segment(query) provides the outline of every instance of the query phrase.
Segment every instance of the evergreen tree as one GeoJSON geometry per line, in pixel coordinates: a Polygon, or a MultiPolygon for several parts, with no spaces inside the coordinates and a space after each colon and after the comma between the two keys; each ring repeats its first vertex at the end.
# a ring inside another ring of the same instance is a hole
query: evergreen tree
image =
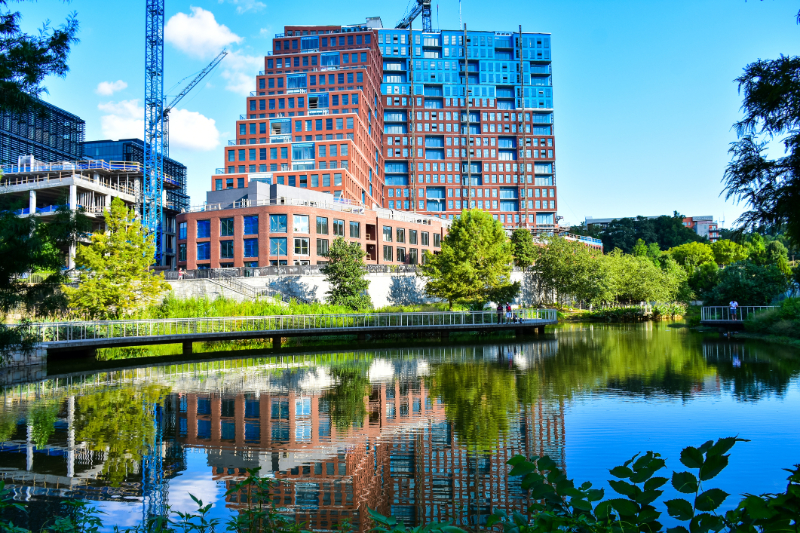
{"type": "Polygon", "coordinates": [[[524,270],[531,266],[535,258],[535,247],[532,235],[529,230],[520,228],[513,231],[511,237],[512,252],[515,264],[524,270]]]}
{"type": "Polygon", "coordinates": [[[494,220],[490,214],[481,210],[464,210],[458,218],[454,219],[447,236],[443,239],[440,253],[435,255],[425,251],[426,262],[419,266],[419,276],[426,280],[426,294],[449,301],[450,310],[455,302],[488,302],[498,289],[511,285],[510,278],[512,260],[511,245],[499,221],[494,220]]]}
{"type": "Polygon", "coordinates": [[[365,253],[357,242],[348,243],[340,237],[334,240],[328,252],[329,263],[323,267],[321,271],[330,285],[330,289],[326,292],[328,303],[335,305],[341,305],[355,310],[368,309],[372,307],[372,302],[367,290],[369,286],[369,281],[365,279],[366,273],[363,260],[365,253]]]}
{"type": "Polygon", "coordinates": [[[155,235],[149,235],[131,210],[127,209],[121,199],[115,198],[105,216],[106,231],[93,233],[90,245],[79,246],[76,257],[76,266],[81,270],[79,288],[64,287],[71,306],[76,312],[97,319],[119,318],[157,302],[164,291],[171,289],[161,275],[153,274],[149,269],[155,254],[155,235]]]}

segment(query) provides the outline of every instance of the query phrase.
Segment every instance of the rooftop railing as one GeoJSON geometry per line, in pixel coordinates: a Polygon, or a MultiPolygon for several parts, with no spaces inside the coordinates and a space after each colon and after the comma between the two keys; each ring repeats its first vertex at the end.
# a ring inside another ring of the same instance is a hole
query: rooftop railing
{"type": "Polygon", "coordinates": [[[186,212],[202,212],[217,211],[231,209],[241,209],[265,206],[301,206],[332,210],[357,214],[364,214],[365,210],[364,205],[349,203],[352,201],[348,200],[329,202],[294,198],[280,197],[275,199],[263,199],[255,201],[247,200],[243,200],[229,204],[205,204],[201,206],[194,206],[189,208],[186,212]]]}
{"type": "MultiPolygon", "coordinates": [[[[473,312],[372,313],[356,314],[302,315],[286,315],[243,317],[226,317],[138,320],[32,323],[25,328],[38,342],[61,342],[146,337],[160,337],[172,335],[198,335],[214,333],[271,332],[325,329],[362,331],[372,329],[395,328],[399,330],[411,327],[452,327],[499,324],[501,318],[493,311],[473,312]]],[[[522,324],[553,323],[557,320],[556,309],[521,309],[516,312],[522,324]]]]}

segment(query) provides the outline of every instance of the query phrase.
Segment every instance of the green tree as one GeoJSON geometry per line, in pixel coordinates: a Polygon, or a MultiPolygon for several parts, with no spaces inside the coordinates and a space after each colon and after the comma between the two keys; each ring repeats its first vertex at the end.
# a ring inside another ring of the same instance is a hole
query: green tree
{"type": "Polygon", "coordinates": [[[365,253],[357,242],[348,243],[343,238],[339,237],[333,241],[328,253],[328,264],[321,269],[331,288],[326,292],[328,303],[335,305],[341,305],[356,310],[372,308],[372,300],[367,292],[370,282],[365,279],[366,273],[363,260],[365,253]]]}
{"type": "Polygon", "coordinates": [[[782,273],[788,277],[791,277],[792,271],[788,258],[788,250],[780,241],[773,241],[766,245],[765,252],[766,262],[777,267],[782,273]]]}
{"type": "Polygon", "coordinates": [[[688,282],[690,287],[698,299],[705,299],[706,295],[717,285],[720,270],[716,263],[705,263],[696,268],[689,277],[688,282]]]}
{"type": "Polygon", "coordinates": [[[71,212],[63,205],[58,208],[50,223],[44,223],[39,215],[19,217],[15,212],[20,206],[3,198],[0,202],[0,315],[4,316],[11,310],[20,305],[24,306],[27,312],[41,316],[45,316],[65,307],[66,301],[57,288],[67,280],[62,270],[65,265],[69,246],[91,228],[91,224],[86,216],[78,212],[71,212]],[[31,283],[23,275],[41,272],[45,278],[39,283],[31,283]]]}
{"type": "Polygon", "coordinates": [[[447,300],[451,310],[454,302],[480,301],[487,302],[496,291],[511,284],[510,277],[512,260],[511,245],[499,221],[494,220],[490,214],[481,210],[463,210],[461,215],[454,220],[448,233],[442,241],[441,252],[435,255],[426,251],[426,261],[419,267],[418,276],[426,280],[426,293],[430,296],[447,300]]]}
{"type": "Polygon", "coordinates": [[[703,242],[705,239],[683,224],[683,216],[674,211],[673,216],[661,216],[653,219],[642,217],[615,219],[604,228],[596,236],[603,241],[604,249],[611,250],[618,248],[628,254],[632,253],[639,239],[649,246],[652,242],[658,244],[660,251],[691,242],[703,242]]]}
{"type": "Polygon", "coordinates": [[[767,263],[766,250],[766,244],[763,236],[758,233],[750,233],[743,236],[743,245],[747,254],[746,258],[755,263],[762,266],[767,263]]]}
{"type": "Polygon", "coordinates": [[[675,261],[690,273],[697,267],[703,264],[711,262],[715,262],[715,258],[713,250],[711,246],[707,244],[699,242],[692,242],[671,248],[667,251],[675,261]]]}
{"type": "Polygon", "coordinates": [[[744,228],[753,230],[763,225],[785,227],[787,234],[796,242],[800,242],[800,57],[781,55],[778,59],[757,61],[746,66],[743,73],[736,81],[743,96],[742,110],[745,116],[733,126],[740,138],[729,149],[732,159],[725,171],[723,179],[726,197],[745,202],[749,209],[736,220],[744,228]],[[784,156],[769,159],[768,142],[777,139],[784,145],[784,156]]]}
{"type": "Polygon", "coordinates": [[[713,253],[716,264],[720,266],[727,266],[739,261],[745,260],[748,256],[747,249],[741,245],[728,239],[722,239],[711,244],[711,248],[713,253]]]}
{"type": "Polygon", "coordinates": [[[78,23],[74,14],[69,16],[65,24],[53,31],[47,22],[37,35],[30,35],[23,33],[20,26],[21,18],[20,13],[7,10],[8,0],[0,0],[0,112],[9,112],[16,115],[31,113],[42,114],[46,113],[46,109],[37,97],[47,91],[43,84],[44,78],[50,75],[64,77],[68,71],[67,60],[72,45],[77,42],[78,23]]]}
{"type": "Polygon", "coordinates": [[[787,277],[774,265],[761,266],[749,261],[743,261],[730,266],[720,271],[719,276],[719,282],[708,294],[706,305],[727,305],[730,301],[735,300],[741,305],[761,306],[770,304],[774,298],[778,296],[788,288],[787,277]]]}
{"type": "Polygon", "coordinates": [[[48,402],[35,406],[28,415],[28,421],[32,429],[32,439],[37,448],[41,449],[46,446],[50,438],[55,431],[55,424],[59,408],[59,404],[48,402]]]}
{"type": "Polygon", "coordinates": [[[535,247],[530,230],[520,228],[513,231],[511,237],[512,254],[516,265],[525,270],[532,265],[535,258],[535,247]]]}
{"type": "Polygon", "coordinates": [[[121,199],[115,198],[105,216],[106,231],[93,233],[90,245],[83,245],[78,248],[75,265],[80,269],[80,283],[77,288],[63,287],[71,306],[77,313],[100,319],[116,318],[127,315],[157,302],[164,291],[171,289],[161,275],[152,273],[149,269],[155,253],[155,236],[146,232],[131,210],[127,209],[121,199]]]}
{"type": "Polygon", "coordinates": [[[336,384],[327,390],[320,401],[326,405],[331,420],[337,429],[341,431],[346,431],[354,427],[362,427],[367,413],[365,398],[370,394],[370,384],[367,374],[367,368],[359,363],[331,367],[330,374],[336,384]]]}
{"type": "Polygon", "coordinates": [[[636,242],[632,250],[632,255],[639,257],[647,257],[648,252],[648,248],[644,240],[640,238],[636,242]]]}

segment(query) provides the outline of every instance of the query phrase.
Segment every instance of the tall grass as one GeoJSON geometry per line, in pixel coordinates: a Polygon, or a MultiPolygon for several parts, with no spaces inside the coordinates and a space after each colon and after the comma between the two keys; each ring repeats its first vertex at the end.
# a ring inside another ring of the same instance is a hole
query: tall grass
{"type": "Polygon", "coordinates": [[[770,335],[781,337],[800,338],[800,298],[787,298],[781,304],[779,308],[765,311],[757,314],[752,318],[745,321],[745,327],[748,332],[770,335]]]}
{"type": "Polygon", "coordinates": [[[239,301],[230,298],[220,297],[212,300],[205,297],[181,299],[168,295],[161,304],[151,306],[138,313],[132,318],[147,319],[174,318],[193,318],[200,317],[290,315],[313,314],[339,314],[352,313],[353,311],[347,307],[318,303],[305,304],[293,300],[289,303],[284,303],[277,299],[266,299],[239,301]]]}

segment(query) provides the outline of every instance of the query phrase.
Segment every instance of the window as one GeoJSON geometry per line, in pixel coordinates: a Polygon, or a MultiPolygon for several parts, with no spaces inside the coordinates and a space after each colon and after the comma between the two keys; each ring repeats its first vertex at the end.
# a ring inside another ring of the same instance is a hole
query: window
{"type": "Polygon", "coordinates": [[[361,223],[352,221],[349,223],[350,231],[350,238],[360,238],[360,224],[361,223]]]}
{"type": "Polygon", "coordinates": [[[392,227],[390,226],[383,226],[383,240],[386,242],[392,242],[392,227]]]}
{"type": "Polygon", "coordinates": [[[429,233],[427,232],[421,232],[421,245],[425,246],[429,246],[429,233]]]}
{"type": "Polygon", "coordinates": [[[417,243],[417,230],[409,230],[409,244],[416,245],[417,243]]]}
{"type": "Polygon", "coordinates": [[[274,255],[283,256],[287,255],[287,240],[284,236],[284,238],[270,238],[270,255],[274,255]]]}
{"type": "Polygon", "coordinates": [[[258,215],[253,215],[251,216],[243,216],[244,230],[244,235],[258,235],[258,215]]]}
{"type": "Polygon", "coordinates": [[[338,219],[334,219],[333,224],[333,232],[334,236],[345,237],[345,221],[338,219]]]}
{"type": "Polygon", "coordinates": [[[197,243],[197,261],[204,260],[210,260],[210,242],[203,242],[201,243],[197,243]]]}
{"type": "Polygon", "coordinates": [[[309,238],[294,238],[294,255],[309,255],[309,238]]]}
{"type": "Polygon", "coordinates": [[[434,232],[433,237],[433,246],[438,249],[441,245],[441,235],[434,232]]]}
{"type": "Polygon", "coordinates": [[[296,233],[310,233],[309,226],[309,217],[306,215],[293,215],[293,231],[296,233]]]}
{"type": "Polygon", "coordinates": [[[405,241],[405,229],[401,228],[397,228],[396,231],[396,242],[400,243],[404,243],[405,241]]]}
{"type": "Polygon", "coordinates": [[[243,239],[244,247],[244,257],[249,258],[253,258],[258,257],[258,239],[243,239]]]}
{"type": "Polygon", "coordinates": [[[232,240],[228,240],[224,241],[220,241],[220,259],[232,259],[234,256],[234,245],[232,240]]]}
{"type": "Polygon", "coordinates": [[[275,233],[287,233],[287,215],[270,215],[270,232],[275,233]]]}
{"type": "Polygon", "coordinates": [[[327,256],[329,248],[329,240],[325,239],[317,239],[317,256],[327,256]]]}
{"type": "Polygon", "coordinates": [[[328,227],[328,217],[321,217],[317,216],[316,219],[316,234],[328,235],[329,232],[328,227]]]}
{"type": "Polygon", "coordinates": [[[407,262],[406,261],[406,255],[405,248],[399,247],[397,249],[397,261],[403,263],[407,262]]]}
{"type": "Polygon", "coordinates": [[[183,240],[187,239],[187,223],[185,222],[181,222],[179,226],[179,239],[183,240]]]}
{"type": "Polygon", "coordinates": [[[185,243],[180,243],[178,249],[178,261],[186,261],[187,251],[187,244],[185,243]]]}
{"type": "Polygon", "coordinates": [[[408,259],[410,264],[417,264],[418,262],[418,250],[414,248],[410,249],[409,250],[408,259]]]}
{"type": "Polygon", "coordinates": [[[389,261],[389,262],[393,261],[393,247],[384,245],[383,248],[383,260],[385,261],[389,261]]]}
{"type": "Polygon", "coordinates": [[[197,220],[197,238],[210,238],[210,220],[197,220]]]}
{"type": "Polygon", "coordinates": [[[223,237],[234,236],[234,218],[224,218],[220,220],[220,236],[223,237]]]}

